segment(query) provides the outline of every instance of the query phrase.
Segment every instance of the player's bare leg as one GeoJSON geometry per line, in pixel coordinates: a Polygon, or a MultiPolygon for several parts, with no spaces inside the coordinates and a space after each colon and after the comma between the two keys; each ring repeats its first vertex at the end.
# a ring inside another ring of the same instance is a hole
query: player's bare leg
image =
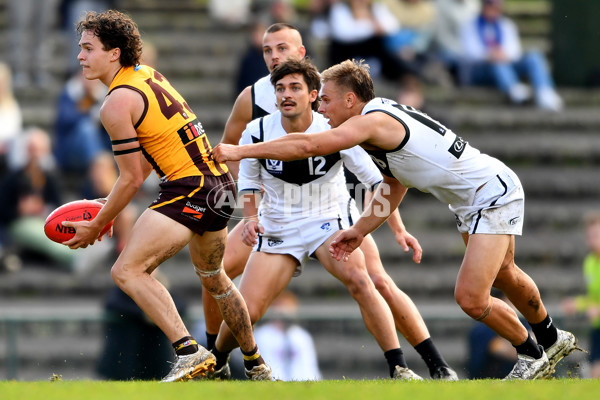
{"type": "Polygon", "coordinates": [[[384,269],[377,246],[371,235],[367,235],[363,241],[360,247],[364,254],[367,270],[376,288],[391,309],[396,329],[400,332],[419,354],[427,365],[431,378],[451,381],[458,380],[458,375],[448,364],[431,338],[424,320],[411,298],[402,291],[384,269]]]}
{"type": "Polygon", "coordinates": [[[116,284],[133,299],[136,303],[165,334],[173,342],[190,334],[183,322],[167,289],[156,279],[151,274],[160,264],[174,255],[184,247],[191,239],[192,233],[189,229],[158,212],[146,209],[135,224],[128,242],[112,268],[112,277],[116,284]]]}
{"type": "MultiPolygon", "coordinates": [[[[229,232],[223,262],[225,272],[229,278],[233,280],[243,272],[247,261],[252,251],[252,247],[248,246],[242,242],[241,234],[243,229],[243,223],[237,223],[233,229],[229,232]]],[[[223,318],[216,301],[205,289],[202,293],[202,299],[206,328],[207,336],[217,337],[223,318]]],[[[208,349],[212,348],[214,344],[208,337],[208,349]]]]}
{"type": "MultiPolygon", "coordinates": [[[[292,256],[257,252],[251,254],[240,283],[240,292],[245,299],[252,324],[256,323],[265,313],[274,300],[288,285],[294,273],[298,262],[292,256]]],[[[229,370],[228,361],[230,352],[239,346],[230,327],[222,323],[213,351],[217,359],[215,377],[228,380],[229,370]]],[[[262,373],[249,368],[245,360],[246,375],[253,380],[263,380],[262,373]]]]}
{"type": "Polygon", "coordinates": [[[402,291],[398,287],[388,274],[386,273],[380,258],[379,252],[371,235],[367,235],[363,241],[360,248],[363,252],[365,258],[367,270],[376,288],[382,296],[390,308],[393,316],[396,329],[403,335],[413,347],[430,337],[429,332],[425,323],[417,308],[411,298],[402,291]]]}
{"type": "Polygon", "coordinates": [[[253,335],[252,326],[245,301],[240,293],[223,269],[223,257],[227,240],[227,228],[217,232],[206,232],[201,236],[195,234],[189,245],[189,250],[197,273],[201,279],[204,288],[216,301],[224,321],[231,331],[243,351],[248,352],[252,351],[256,346],[253,335]]]}
{"type": "Polygon", "coordinates": [[[214,356],[197,344],[185,326],[167,289],[156,279],[151,274],[160,264],[174,255],[186,245],[192,237],[192,232],[186,227],[155,211],[147,209],[139,218],[124,249],[111,270],[115,283],[136,302],[136,303],[165,334],[173,344],[178,357],[169,374],[163,378],[163,382],[172,382],[192,379],[196,376],[205,374],[212,369],[215,363],[214,356]]]}
{"type": "MultiPolygon", "coordinates": [[[[514,239],[512,235],[475,234],[470,236],[462,235],[467,245],[465,256],[458,275],[455,291],[455,297],[457,302],[466,313],[473,318],[484,323],[502,337],[508,340],[517,350],[517,362],[513,369],[505,379],[537,379],[544,378],[552,373],[552,366],[542,346],[535,342],[518,318],[517,314],[510,305],[503,301],[490,295],[491,286],[497,284],[515,288],[521,285],[517,282],[507,283],[511,279],[507,271],[513,268],[505,261],[514,258],[514,239]],[[502,282],[496,280],[500,273],[502,282]],[[502,268],[507,268],[501,273],[502,268]]],[[[528,310],[530,316],[544,308],[538,293],[524,282],[522,295],[516,295],[518,301],[527,295],[537,311],[528,310]]],[[[511,294],[515,296],[514,290],[511,294]]]]}
{"type": "Polygon", "coordinates": [[[330,254],[328,248],[336,235],[334,234],[327,239],[315,252],[316,256],[326,269],[330,273],[341,281],[347,288],[349,292],[359,306],[365,325],[383,351],[386,359],[391,377],[395,379],[418,380],[423,379],[409,369],[404,358],[395,329],[392,312],[381,295],[376,289],[367,272],[363,253],[357,249],[349,255],[347,261],[336,261],[330,254]]]}
{"type": "Polygon", "coordinates": [[[528,334],[526,329],[519,320],[515,311],[505,302],[490,295],[490,291],[497,277],[508,250],[511,239],[511,235],[497,235],[475,234],[467,238],[467,246],[464,258],[458,274],[455,290],[456,301],[467,314],[476,320],[480,320],[501,336],[514,345],[522,344],[527,338],[528,334]]]}

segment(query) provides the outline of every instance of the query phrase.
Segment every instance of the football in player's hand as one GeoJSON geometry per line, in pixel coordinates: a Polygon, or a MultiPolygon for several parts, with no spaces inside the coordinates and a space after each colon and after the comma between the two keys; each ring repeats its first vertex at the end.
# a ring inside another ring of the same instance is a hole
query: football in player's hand
{"type": "MultiPolygon", "coordinates": [[[[94,200],[77,200],[65,204],[54,210],[47,218],[45,222],[44,229],[46,236],[54,242],[61,243],[73,238],[75,234],[75,229],[71,227],[62,226],[62,221],[71,221],[75,222],[84,221],[88,221],[94,219],[103,206],[101,202],[94,200]]],[[[108,232],[113,224],[113,220],[102,229],[100,236],[108,232]]]]}

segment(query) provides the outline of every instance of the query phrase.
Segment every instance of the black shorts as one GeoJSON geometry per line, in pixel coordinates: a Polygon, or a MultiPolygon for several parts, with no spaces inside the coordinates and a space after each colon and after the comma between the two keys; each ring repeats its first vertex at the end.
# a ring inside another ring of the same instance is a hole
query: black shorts
{"type": "Polygon", "coordinates": [[[178,222],[187,227],[195,233],[201,235],[206,231],[212,232],[221,230],[226,227],[235,207],[236,197],[236,190],[234,182],[229,174],[219,176],[197,176],[187,177],[167,182],[161,183],[158,197],[149,208],[162,214],[178,222]]]}

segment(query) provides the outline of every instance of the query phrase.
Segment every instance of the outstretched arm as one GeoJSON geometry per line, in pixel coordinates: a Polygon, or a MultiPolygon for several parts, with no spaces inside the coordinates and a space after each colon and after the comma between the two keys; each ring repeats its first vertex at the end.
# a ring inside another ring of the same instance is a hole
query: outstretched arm
{"type": "MultiPolygon", "coordinates": [[[[394,234],[396,242],[400,245],[405,253],[406,253],[413,249],[413,261],[420,264],[422,256],[422,249],[418,240],[411,234],[407,231],[397,207],[391,213],[387,220],[388,225],[394,234]]],[[[365,194],[365,205],[370,202],[372,195],[370,191],[365,194]]]]}
{"type": "Polygon", "coordinates": [[[384,179],[377,189],[371,201],[357,222],[350,228],[341,232],[330,245],[330,252],[336,260],[347,260],[350,253],[360,246],[364,237],[368,234],[372,232],[385,222],[392,212],[397,209],[407,190],[407,188],[394,178],[384,176],[384,179]]]}
{"type": "Polygon", "coordinates": [[[369,140],[375,130],[369,127],[369,120],[373,117],[360,115],[351,118],[338,127],[318,133],[291,133],[277,139],[259,143],[239,146],[220,144],[214,148],[212,154],[215,160],[219,162],[237,161],[246,158],[277,159],[275,160],[289,161],[321,155],[326,155],[361,144],[369,140]]]}

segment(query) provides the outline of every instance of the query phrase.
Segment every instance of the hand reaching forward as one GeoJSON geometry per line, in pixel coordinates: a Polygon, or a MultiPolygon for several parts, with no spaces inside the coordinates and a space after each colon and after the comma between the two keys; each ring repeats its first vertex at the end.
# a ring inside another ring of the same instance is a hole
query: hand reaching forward
{"type": "Polygon", "coordinates": [[[413,261],[418,264],[421,262],[422,254],[422,249],[417,239],[412,235],[406,231],[399,233],[395,233],[395,237],[396,241],[402,248],[405,253],[408,253],[411,248],[413,249],[413,261]]]}
{"type": "Polygon", "coordinates": [[[212,156],[214,160],[220,163],[224,163],[228,161],[238,161],[242,158],[237,154],[239,146],[228,144],[220,143],[212,149],[212,156]]]}
{"type": "Polygon", "coordinates": [[[257,239],[259,232],[260,234],[264,233],[264,227],[257,221],[252,220],[247,222],[246,222],[243,228],[242,233],[242,239],[243,243],[251,247],[257,243],[257,239]]]}
{"type": "Polygon", "coordinates": [[[332,257],[338,261],[348,261],[350,253],[360,246],[364,238],[364,236],[352,228],[346,230],[342,230],[334,239],[329,246],[329,250],[332,257]]]}

